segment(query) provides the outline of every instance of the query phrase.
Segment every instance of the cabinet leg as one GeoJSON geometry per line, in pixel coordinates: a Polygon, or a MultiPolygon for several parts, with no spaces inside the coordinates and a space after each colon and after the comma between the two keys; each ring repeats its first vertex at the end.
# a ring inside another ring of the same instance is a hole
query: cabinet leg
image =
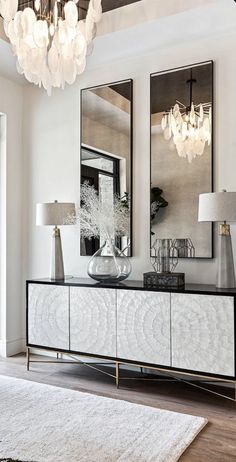
{"type": "Polygon", "coordinates": [[[30,359],[30,349],[31,348],[27,347],[26,352],[27,366],[27,371],[29,371],[30,359]]]}
{"type": "Polygon", "coordinates": [[[116,387],[119,388],[119,364],[120,363],[116,362],[116,387]]]}

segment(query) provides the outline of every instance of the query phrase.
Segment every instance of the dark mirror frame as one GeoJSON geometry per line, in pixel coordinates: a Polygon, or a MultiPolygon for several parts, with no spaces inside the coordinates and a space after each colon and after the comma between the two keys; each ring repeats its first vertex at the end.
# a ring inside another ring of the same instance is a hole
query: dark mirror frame
{"type": "MultiPolygon", "coordinates": [[[[119,85],[123,83],[130,83],[130,144],[130,240],[129,253],[128,257],[133,257],[133,79],[128,78],[121,80],[107,83],[83,88],[80,91],[80,180],[79,187],[81,187],[82,181],[82,171],[81,167],[83,144],[82,135],[83,137],[82,124],[83,104],[83,100],[82,96],[84,91],[89,90],[98,89],[104,87],[110,87],[115,85],[119,85]]],[[[80,256],[86,256],[88,257],[93,255],[93,253],[86,255],[82,255],[80,250],[80,256]]]]}
{"type": "MultiPolygon", "coordinates": [[[[211,78],[212,84],[211,88],[212,116],[212,127],[211,148],[211,152],[210,173],[209,171],[211,188],[208,192],[214,192],[214,180],[213,176],[214,170],[214,132],[215,114],[214,91],[214,60],[208,60],[206,61],[191,64],[156,72],[150,74],[150,238],[149,236],[150,244],[150,256],[152,257],[151,247],[152,245],[152,238],[151,231],[152,227],[151,218],[151,200],[152,178],[152,78],[156,76],[161,75],[168,74],[172,72],[177,72],[186,69],[190,69],[198,66],[207,65],[207,64],[211,65],[211,78]]],[[[208,257],[200,256],[188,257],[188,259],[205,260],[209,260],[214,258],[214,223],[209,224],[211,227],[211,243],[210,256],[208,257]]],[[[180,255],[179,259],[184,259],[187,257],[181,257],[180,255]]]]}

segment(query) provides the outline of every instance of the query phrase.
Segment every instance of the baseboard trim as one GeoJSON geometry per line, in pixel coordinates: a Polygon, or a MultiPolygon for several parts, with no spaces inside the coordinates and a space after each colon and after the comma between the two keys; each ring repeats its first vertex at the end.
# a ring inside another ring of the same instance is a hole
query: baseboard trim
{"type": "Polygon", "coordinates": [[[8,357],[13,356],[20,353],[25,352],[26,346],[25,348],[26,342],[27,341],[23,338],[19,338],[19,339],[4,341],[5,340],[0,340],[0,356],[3,357],[8,357]]]}

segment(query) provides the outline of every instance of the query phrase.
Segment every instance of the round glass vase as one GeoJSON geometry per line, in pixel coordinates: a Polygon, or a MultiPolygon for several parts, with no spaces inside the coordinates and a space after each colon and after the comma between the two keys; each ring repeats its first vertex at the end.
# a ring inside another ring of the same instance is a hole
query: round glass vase
{"type": "Polygon", "coordinates": [[[130,261],[128,257],[120,250],[116,247],[113,241],[106,241],[98,251],[93,255],[88,264],[87,272],[90,277],[100,282],[108,283],[111,282],[119,282],[126,279],[130,274],[132,269],[130,261]]]}

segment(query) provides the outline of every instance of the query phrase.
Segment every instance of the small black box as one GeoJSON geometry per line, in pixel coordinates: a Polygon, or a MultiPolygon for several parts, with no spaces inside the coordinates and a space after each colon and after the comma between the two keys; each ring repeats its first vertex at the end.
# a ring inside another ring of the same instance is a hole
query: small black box
{"type": "Polygon", "coordinates": [[[166,273],[164,272],[160,273],[152,272],[148,272],[143,274],[144,282],[144,286],[146,287],[173,288],[179,288],[184,286],[185,284],[185,273],[166,273]]]}

